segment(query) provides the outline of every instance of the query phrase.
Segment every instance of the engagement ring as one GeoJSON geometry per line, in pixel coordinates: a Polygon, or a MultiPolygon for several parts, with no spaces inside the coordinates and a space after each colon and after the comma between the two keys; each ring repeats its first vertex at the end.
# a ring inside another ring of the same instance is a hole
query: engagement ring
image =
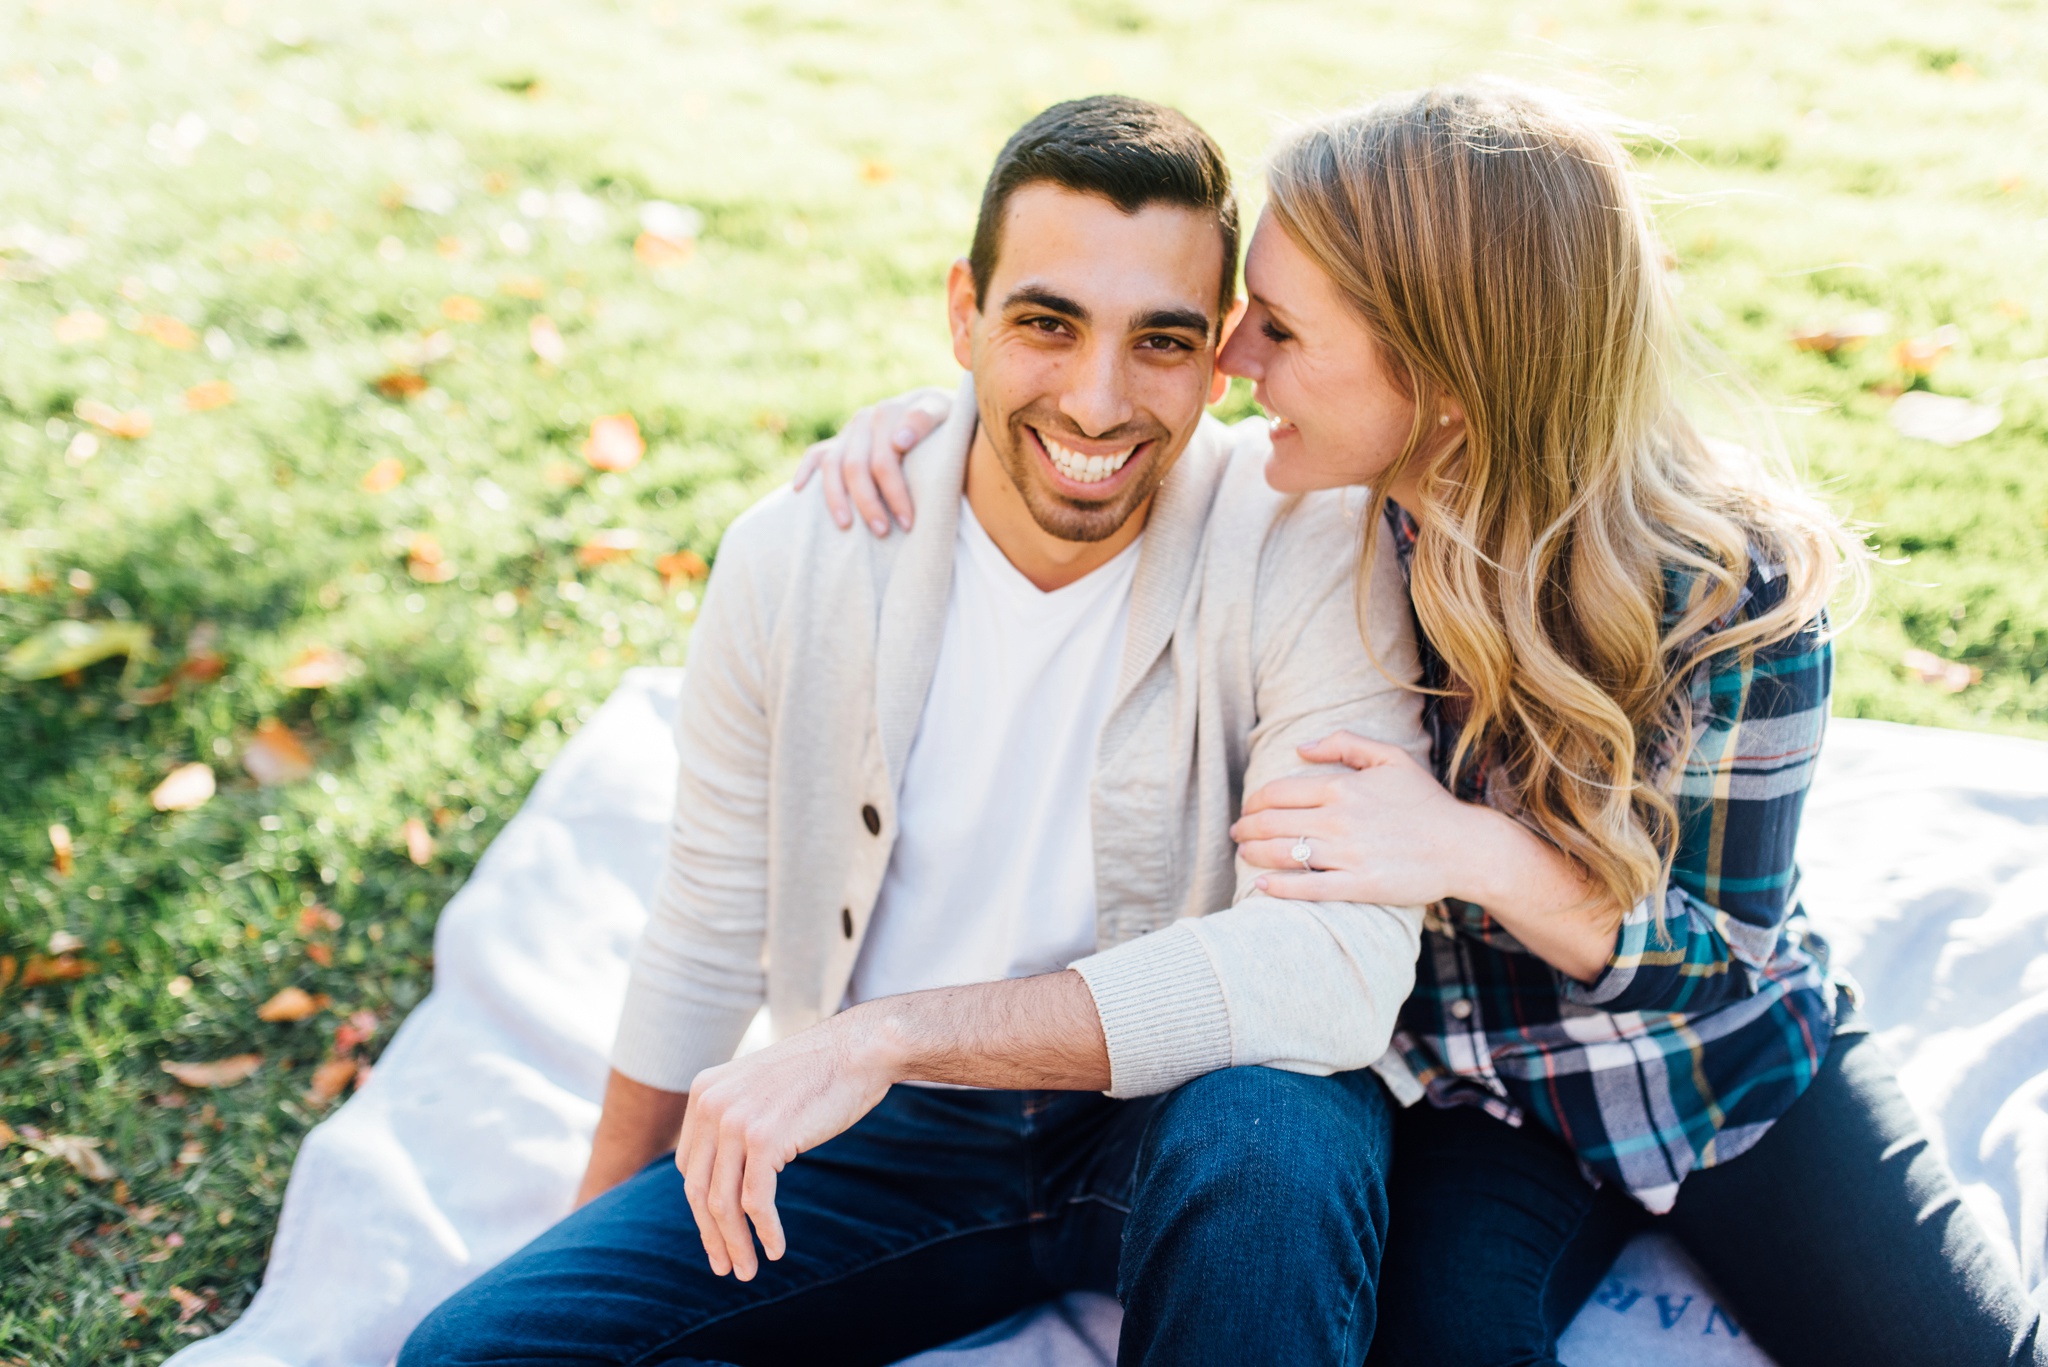
{"type": "Polygon", "coordinates": [[[1312,855],[1310,844],[1306,836],[1299,838],[1290,852],[1290,857],[1300,864],[1304,871],[1312,871],[1311,859],[1312,855]]]}

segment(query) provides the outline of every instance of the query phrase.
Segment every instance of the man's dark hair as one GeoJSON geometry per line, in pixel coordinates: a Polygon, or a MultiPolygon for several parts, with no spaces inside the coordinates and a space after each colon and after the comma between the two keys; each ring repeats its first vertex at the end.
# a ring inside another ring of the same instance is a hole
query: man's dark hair
{"type": "Polygon", "coordinates": [[[1221,150],[1205,131],[1174,108],[1126,96],[1100,95],[1061,103],[1044,110],[1016,132],[997,157],[984,190],[969,259],[978,308],[982,307],[998,255],[1004,214],[1010,197],[1022,186],[1043,182],[1106,198],[1128,215],[1157,202],[1215,213],[1224,244],[1218,320],[1228,313],[1235,301],[1239,226],[1229,170],[1221,150]]]}

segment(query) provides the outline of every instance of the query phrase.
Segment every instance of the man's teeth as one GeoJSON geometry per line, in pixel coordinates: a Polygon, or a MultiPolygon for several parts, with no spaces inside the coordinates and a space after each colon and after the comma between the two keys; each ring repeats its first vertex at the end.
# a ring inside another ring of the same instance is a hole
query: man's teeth
{"type": "Polygon", "coordinates": [[[1136,449],[1136,445],[1105,455],[1088,455],[1068,448],[1040,431],[1038,436],[1053,463],[1062,475],[1076,483],[1091,483],[1106,480],[1122,468],[1136,449]]]}

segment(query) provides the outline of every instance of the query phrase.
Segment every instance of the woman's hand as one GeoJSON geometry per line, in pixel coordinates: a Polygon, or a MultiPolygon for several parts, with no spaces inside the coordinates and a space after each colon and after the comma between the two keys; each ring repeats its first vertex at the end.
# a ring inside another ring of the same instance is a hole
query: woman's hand
{"type": "Polygon", "coordinates": [[[1298,751],[1310,763],[1344,763],[1355,772],[1280,779],[1251,794],[1231,832],[1248,864],[1279,871],[1260,876],[1256,886],[1274,897],[1298,900],[1333,900],[1413,907],[1454,897],[1481,906],[1526,948],[1566,974],[1589,984],[1600,977],[1612,954],[1621,910],[1594,889],[1568,858],[1515,820],[1488,808],[1456,800],[1428,772],[1396,747],[1340,732],[1298,751]],[[1302,871],[1292,851],[1306,837],[1312,871],[1302,871]]]}
{"type": "Polygon", "coordinates": [[[1231,832],[1248,864],[1276,871],[1258,878],[1258,887],[1276,897],[1303,900],[1334,900],[1418,906],[1461,894],[1459,873],[1469,854],[1474,812],[1496,815],[1456,801],[1429,772],[1398,748],[1341,731],[1298,752],[1310,763],[1344,763],[1355,772],[1306,775],[1273,781],[1249,796],[1231,832]],[[1311,871],[1304,871],[1291,852],[1304,837],[1309,842],[1311,871]]]}
{"type": "Polygon", "coordinates": [[[850,527],[855,509],[877,538],[889,535],[890,515],[907,531],[912,525],[914,506],[901,471],[902,458],[950,415],[954,395],[945,390],[927,387],[856,411],[840,432],[808,448],[792,479],[793,488],[801,490],[814,474],[819,475],[830,513],[841,530],[850,527]]]}

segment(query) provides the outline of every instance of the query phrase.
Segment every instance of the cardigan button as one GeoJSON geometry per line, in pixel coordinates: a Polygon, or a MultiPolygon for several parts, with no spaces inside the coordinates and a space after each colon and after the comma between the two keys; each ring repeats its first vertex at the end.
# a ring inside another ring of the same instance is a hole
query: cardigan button
{"type": "Polygon", "coordinates": [[[861,810],[861,818],[867,830],[871,836],[879,836],[882,824],[880,815],[876,807],[871,804],[865,804],[861,810]]]}
{"type": "Polygon", "coordinates": [[[854,924],[850,908],[842,908],[841,919],[843,937],[849,940],[854,937],[854,924]]]}
{"type": "Polygon", "coordinates": [[[1473,1005],[1468,999],[1458,998],[1451,1002],[1448,1009],[1450,1014],[1456,1019],[1465,1020],[1471,1017],[1474,1009],[1473,1005]]]}

